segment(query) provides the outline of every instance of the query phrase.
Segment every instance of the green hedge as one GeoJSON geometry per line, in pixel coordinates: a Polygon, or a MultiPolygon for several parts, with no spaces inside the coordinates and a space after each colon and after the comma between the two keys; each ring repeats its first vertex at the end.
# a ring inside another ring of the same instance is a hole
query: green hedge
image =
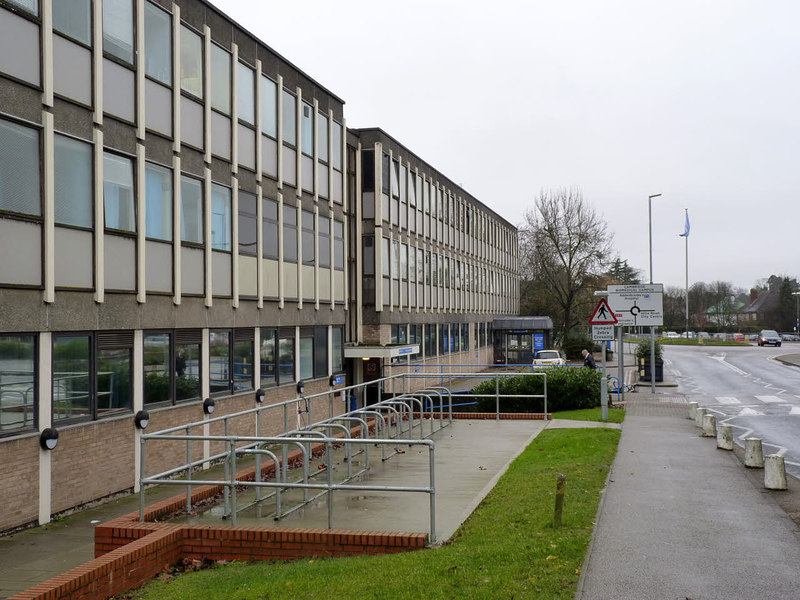
{"type": "MultiPolygon", "coordinates": [[[[601,372],[583,367],[547,367],[537,371],[546,373],[547,383],[548,412],[592,408],[600,405],[601,372]]],[[[499,394],[524,395],[538,395],[543,393],[544,377],[514,376],[499,380],[499,394]]],[[[500,412],[543,413],[543,403],[541,399],[518,398],[500,398],[500,412]]],[[[471,391],[475,394],[495,394],[495,380],[490,380],[480,384],[471,391]]],[[[496,404],[494,398],[477,398],[479,412],[494,412],[496,404]]]]}

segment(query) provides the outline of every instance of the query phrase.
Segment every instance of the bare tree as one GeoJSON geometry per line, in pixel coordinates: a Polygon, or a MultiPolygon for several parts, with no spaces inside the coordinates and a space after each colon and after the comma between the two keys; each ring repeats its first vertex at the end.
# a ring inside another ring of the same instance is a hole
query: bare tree
{"type": "Polygon", "coordinates": [[[591,284],[607,265],[605,261],[611,254],[612,235],[605,221],[584,199],[581,191],[576,189],[562,189],[548,192],[542,191],[536,200],[534,208],[526,211],[524,224],[520,232],[521,268],[526,279],[533,282],[535,288],[545,296],[556,313],[551,315],[557,328],[557,335],[562,339],[578,322],[578,308],[588,306],[592,303],[591,284]]]}

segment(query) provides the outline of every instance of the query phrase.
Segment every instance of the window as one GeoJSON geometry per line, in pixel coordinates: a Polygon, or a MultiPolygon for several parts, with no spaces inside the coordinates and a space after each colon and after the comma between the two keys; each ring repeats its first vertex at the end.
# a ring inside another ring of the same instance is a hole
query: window
{"type": "Polygon", "coordinates": [[[319,236],[319,266],[325,268],[330,268],[331,264],[330,247],[330,220],[328,217],[318,216],[319,236]]]}
{"type": "Polygon", "coordinates": [[[105,227],[132,233],[136,231],[134,200],[133,173],[133,163],[131,159],[106,152],[104,152],[103,190],[105,210],[105,227]]]}
{"type": "Polygon", "coordinates": [[[230,114],[231,102],[231,55],[226,51],[212,43],[210,53],[211,86],[211,107],[225,114],[230,114]]]}
{"type": "Polygon", "coordinates": [[[343,169],[342,162],[342,125],[334,121],[332,124],[332,164],[333,168],[340,171],[343,169]]]}
{"type": "Polygon", "coordinates": [[[197,399],[201,398],[201,383],[202,331],[198,329],[175,330],[175,385],[177,401],[197,399]]]}
{"type": "Polygon", "coordinates": [[[54,167],[55,171],[54,186],[55,222],[60,224],[91,228],[93,223],[92,145],[64,136],[57,134],[54,137],[54,167]]]}
{"type": "MultiPolygon", "coordinates": [[[[391,161],[388,154],[383,154],[382,159],[382,193],[386,195],[390,195],[391,185],[391,161]]],[[[384,212],[384,221],[389,219],[388,211],[385,207],[384,212]]]]}
{"type": "Polygon", "coordinates": [[[268,385],[274,385],[278,383],[278,367],[276,359],[276,355],[278,342],[277,328],[261,328],[260,333],[260,367],[261,387],[268,385]]]}
{"type": "Polygon", "coordinates": [[[309,156],[313,156],[313,107],[309,104],[302,101],[301,141],[301,149],[303,153],[309,156]]]}
{"type": "Polygon", "coordinates": [[[172,242],[173,216],[172,170],[151,163],[147,163],[145,168],[146,224],[146,237],[172,242]]]}
{"type": "Polygon", "coordinates": [[[400,255],[400,277],[403,281],[408,279],[408,244],[403,244],[399,247],[401,248],[400,255]]]}
{"type": "MultiPolygon", "coordinates": [[[[343,270],[345,261],[344,244],[344,224],[342,221],[334,220],[334,268],[338,270],[343,270]]],[[[364,257],[365,266],[366,264],[366,257],[364,257]]]]}
{"type": "Polygon", "coordinates": [[[297,212],[295,207],[284,205],[283,210],[283,260],[289,262],[297,262],[297,212]]]}
{"type": "Polygon", "coordinates": [[[103,51],[126,62],[132,65],[133,59],[134,34],[133,27],[134,22],[133,7],[133,0],[103,0],[103,51]]]}
{"type": "Polygon", "coordinates": [[[390,240],[384,236],[382,239],[382,275],[386,277],[390,277],[390,266],[391,262],[390,245],[390,240]]]}
{"type": "Polygon", "coordinates": [[[200,181],[182,175],[181,180],[181,241],[191,243],[202,244],[204,231],[203,224],[203,187],[200,181]]]}
{"type": "Polygon", "coordinates": [[[251,124],[255,124],[255,77],[253,69],[241,63],[238,63],[237,82],[237,99],[238,118],[241,120],[251,124]]]}
{"type": "Polygon", "coordinates": [[[424,346],[424,350],[426,357],[437,356],[436,331],[436,324],[426,324],[424,327],[425,333],[424,346]]]}
{"type": "Polygon", "coordinates": [[[4,120],[0,120],[0,210],[32,215],[41,215],[39,134],[37,130],[12,123],[4,120]]]}
{"type": "Polygon", "coordinates": [[[277,86],[269,77],[261,76],[261,124],[263,133],[273,138],[277,138],[277,86]]]}
{"type": "Polygon", "coordinates": [[[211,227],[211,238],[212,250],[231,251],[231,189],[217,184],[212,184],[211,227]]]}
{"type": "Polygon", "coordinates": [[[332,373],[338,373],[344,371],[344,331],[343,327],[337,326],[331,327],[332,368],[332,373]]]}
{"type": "Polygon", "coordinates": [[[279,330],[279,345],[278,350],[279,368],[278,370],[279,384],[295,381],[295,333],[294,328],[283,328],[279,330]]]}
{"type": "Polygon", "coordinates": [[[53,29],[66,35],[88,46],[91,46],[91,5],[90,0],[60,0],[53,3],[52,9],[53,29]]]}
{"type": "Polygon", "coordinates": [[[314,377],[314,327],[305,327],[300,329],[299,365],[300,369],[300,379],[310,379],[314,377]]]}
{"type": "Polygon", "coordinates": [[[392,240],[391,272],[391,277],[394,279],[399,279],[400,269],[400,245],[399,240],[392,240]]]}
{"type": "Polygon", "coordinates": [[[230,393],[231,385],[231,368],[230,370],[232,337],[230,330],[211,330],[209,333],[209,372],[210,394],[230,393]]]}
{"type": "Polygon", "coordinates": [[[243,191],[239,191],[238,202],[238,251],[240,255],[257,256],[257,196],[243,191]]]}
{"type": "Polygon", "coordinates": [[[254,373],[255,369],[254,358],[254,330],[249,329],[234,329],[233,361],[233,393],[241,391],[254,389],[254,373]]]}
{"type": "Polygon", "coordinates": [[[318,326],[314,328],[314,378],[326,377],[328,374],[328,326],[318,326]]]}
{"type": "Polygon", "coordinates": [[[282,129],[283,141],[291,145],[296,145],[296,100],[293,95],[284,90],[282,95],[283,99],[282,116],[282,129]]]}
{"type": "Polygon", "coordinates": [[[32,428],[37,425],[37,383],[38,379],[36,371],[37,358],[36,338],[32,335],[0,334],[0,435],[13,431],[32,428]]]}
{"type": "Polygon", "coordinates": [[[329,158],[328,147],[328,142],[329,138],[328,133],[328,118],[321,113],[317,115],[318,149],[318,156],[320,161],[327,163],[329,158]]]}
{"type": "Polygon", "coordinates": [[[460,348],[462,352],[470,350],[469,339],[469,323],[462,323],[460,327],[461,327],[461,333],[460,348]]]}
{"type": "Polygon", "coordinates": [[[375,166],[374,162],[375,158],[374,154],[374,150],[363,150],[361,160],[361,171],[362,175],[361,180],[362,193],[371,192],[375,192],[375,166]]]}
{"type": "Polygon", "coordinates": [[[21,8],[33,14],[38,15],[38,0],[7,0],[8,2],[21,8]]]}
{"type": "Polygon", "coordinates": [[[278,259],[278,246],[279,242],[278,219],[278,203],[273,200],[264,198],[262,201],[262,207],[263,211],[262,218],[263,258],[278,259]]]}
{"type": "Polygon", "coordinates": [[[168,86],[172,84],[172,30],[171,15],[149,2],[145,2],[144,8],[145,28],[145,74],[168,86]]]}
{"type": "Polygon", "coordinates": [[[181,26],[180,45],[180,53],[181,89],[186,92],[195,96],[201,99],[203,98],[203,62],[202,39],[198,34],[185,26],[181,26]]]}
{"type": "Polygon", "coordinates": [[[301,210],[302,226],[302,263],[308,265],[313,265],[315,262],[315,247],[314,224],[314,215],[312,212],[301,210]]]}
{"type": "Polygon", "coordinates": [[[53,366],[52,385],[53,421],[82,418],[94,419],[117,413],[130,410],[132,405],[132,360],[133,332],[99,332],[95,334],[60,334],[53,337],[53,366]]]}
{"type": "MultiPolygon", "coordinates": [[[[144,405],[165,402],[171,402],[174,397],[173,390],[173,381],[178,378],[171,376],[174,372],[171,366],[173,362],[171,358],[172,354],[171,334],[167,332],[145,332],[143,337],[144,405]]],[[[185,374],[185,352],[183,357],[176,357],[175,364],[175,370],[185,374]]]]}
{"type": "Polygon", "coordinates": [[[244,390],[253,389],[254,365],[254,351],[253,346],[254,332],[251,328],[230,330],[210,330],[209,335],[209,353],[210,357],[209,368],[210,390],[212,394],[230,394],[244,390]]]}
{"type": "Polygon", "coordinates": [[[450,352],[449,324],[439,324],[439,354],[442,355],[446,354],[450,352]]]}

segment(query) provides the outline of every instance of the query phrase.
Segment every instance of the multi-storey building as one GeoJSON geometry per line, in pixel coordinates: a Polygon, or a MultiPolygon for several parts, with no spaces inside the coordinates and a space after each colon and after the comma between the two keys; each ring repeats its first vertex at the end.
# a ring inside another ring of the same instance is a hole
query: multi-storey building
{"type": "MultiPolygon", "coordinates": [[[[0,0],[0,458],[1,530],[49,521],[52,515],[136,486],[140,471],[134,413],[145,408],[155,429],[203,419],[204,400],[215,399],[217,416],[253,407],[255,390],[265,389],[267,403],[293,398],[298,380],[311,392],[328,390],[330,374],[346,374],[346,384],[358,382],[393,359],[383,348],[409,345],[418,352],[411,360],[489,363],[489,330],[493,315],[517,313],[516,229],[380,130],[346,130],[343,101],[203,0],[0,0]],[[49,428],[60,432],[55,451],[42,450],[39,433],[49,428]],[[352,348],[375,347],[372,357],[352,348]]],[[[155,471],[176,459],[164,455],[151,464],[155,471]]]]}

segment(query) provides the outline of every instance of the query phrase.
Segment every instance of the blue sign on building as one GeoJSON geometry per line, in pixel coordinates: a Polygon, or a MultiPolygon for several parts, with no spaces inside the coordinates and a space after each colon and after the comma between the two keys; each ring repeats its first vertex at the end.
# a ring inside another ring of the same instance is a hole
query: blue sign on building
{"type": "Polygon", "coordinates": [[[534,351],[545,349],[544,341],[545,337],[543,333],[534,333],[534,351]]]}
{"type": "Polygon", "coordinates": [[[400,348],[398,352],[400,356],[401,355],[412,354],[413,352],[413,348],[411,347],[407,347],[405,348],[400,348]]]}

